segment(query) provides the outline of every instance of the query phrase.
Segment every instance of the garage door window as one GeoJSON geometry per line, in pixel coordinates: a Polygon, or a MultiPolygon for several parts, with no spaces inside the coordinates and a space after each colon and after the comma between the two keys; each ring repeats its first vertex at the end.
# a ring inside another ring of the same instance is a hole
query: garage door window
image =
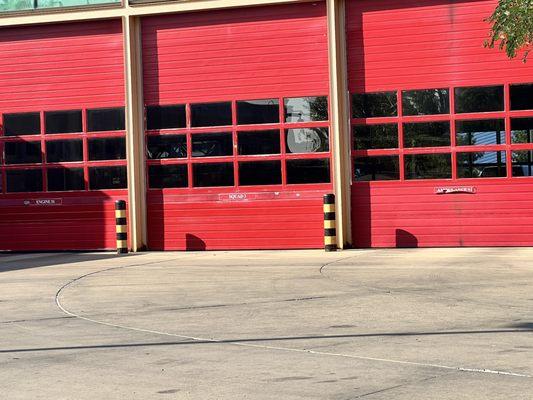
{"type": "Polygon", "coordinates": [[[3,181],[1,187],[3,192],[11,193],[22,192],[48,192],[120,189],[126,188],[126,161],[124,108],[120,107],[73,110],[33,111],[21,113],[8,113],[1,115],[4,130],[0,138],[0,174],[3,181]]]}
{"type": "Polygon", "coordinates": [[[529,153],[533,148],[533,83],[527,82],[481,86],[427,88],[352,94],[352,149],[354,181],[392,180],[505,178],[532,176],[529,172],[529,153]],[[393,168],[396,164],[398,159],[399,170],[397,175],[393,168]]]}
{"type": "MultiPolygon", "coordinates": [[[[147,156],[149,189],[175,188],[191,189],[219,187],[223,188],[261,186],[276,186],[280,189],[288,185],[321,185],[331,182],[329,122],[328,100],[326,96],[304,96],[300,97],[263,99],[238,99],[211,103],[189,104],[185,105],[185,116],[186,126],[167,130],[147,129],[147,156]],[[180,168],[173,170],[167,166],[180,164],[180,168]],[[164,174],[164,178],[157,178],[158,173],[164,174]],[[172,178],[173,172],[181,177],[172,178]]],[[[147,108],[147,127],[161,126],[152,122],[154,105],[147,108]]]]}

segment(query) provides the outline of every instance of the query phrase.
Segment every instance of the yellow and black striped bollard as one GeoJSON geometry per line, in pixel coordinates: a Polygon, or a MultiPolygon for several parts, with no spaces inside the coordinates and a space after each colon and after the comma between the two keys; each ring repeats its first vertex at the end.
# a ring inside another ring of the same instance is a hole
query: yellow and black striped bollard
{"type": "Polygon", "coordinates": [[[324,197],[324,236],[325,252],[337,251],[336,221],[335,208],[335,194],[325,194],[324,197]]]}
{"type": "Polygon", "coordinates": [[[126,202],[123,200],[118,200],[115,204],[116,230],[117,254],[128,254],[127,233],[127,227],[126,206],[126,202]]]}

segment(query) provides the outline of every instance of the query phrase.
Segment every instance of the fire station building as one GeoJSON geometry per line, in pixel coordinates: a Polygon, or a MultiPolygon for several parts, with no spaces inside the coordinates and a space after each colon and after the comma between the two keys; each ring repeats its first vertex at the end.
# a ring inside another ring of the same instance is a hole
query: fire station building
{"type": "Polygon", "coordinates": [[[339,247],[533,246],[533,61],[509,60],[501,50],[484,48],[490,27],[486,20],[496,7],[497,0],[183,0],[179,1],[111,0],[0,0],[0,251],[83,250],[115,248],[115,200],[126,200],[131,250],[278,249],[323,247],[323,194],[335,193],[339,247]]]}

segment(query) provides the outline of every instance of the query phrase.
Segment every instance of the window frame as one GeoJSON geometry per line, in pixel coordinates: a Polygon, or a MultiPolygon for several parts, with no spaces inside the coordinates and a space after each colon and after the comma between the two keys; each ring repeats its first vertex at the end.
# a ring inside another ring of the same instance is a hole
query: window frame
{"type": "MultiPolygon", "coordinates": [[[[492,181],[501,182],[505,180],[527,179],[532,177],[513,177],[512,172],[512,152],[522,150],[533,150],[533,143],[511,143],[511,118],[533,118],[533,110],[510,110],[510,85],[526,85],[533,82],[516,82],[500,82],[479,85],[475,87],[486,87],[503,86],[504,96],[504,111],[499,111],[468,113],[455,113],[455,88],[474,87],[470,84],[452,85],[435,85],[431,87],[397,87],[396,89],[384,88],[381,92],[388,92],[395,91],[397,96],[398,116],[390,117],[350,118],[351,131],[350,140],[352,175],[352,184],[396,184],[401,181],[411,184],[417,182],[449,182],[455,184],[460,184],[480,182],[480,178],[459,178],[458,174],[457,153],[478,152],[505,151],[507,176],[485,178],[481,181],[492,181]],[[434,88],[449,89],[450,114],[422,115],[404,115],[403,110],[402,95],[404,91],[431,89],[434,88]],[[505,143],[486,145],[457,145],[456,122],[472,120],[494,120],[499,119],[504,120],[505,134],[505,143]],[[442,153],[451,154],[452,166],[452,175],[450,179],[428,179],[412,180],[406,179],[405,162],[405,156],[412,154],[431,154],[434,153],[442,153]],[[450,122],[450,146],[409,148],[404,146],[404,123],[429,122],[442,122],[450,122]],[[390,180],[363,182],[355,180],[353,166],[356,158],[371,156],[397,156],[400,170],[399,180],[390,180]],[[381,124],[398,124],[398,147],[391,149],[377,149],[355,150],[354,126],[379,125],[381,124]]],[[[350,115],[352,115],[352,97],[354,93],[350,93],[350,115]]],[[[369,90],[370,93],[375,93],[379,90],[369,90]]]]}
{"type": "MultiPolygon", "coordinates": [[[[177,159],[146,159],[147,190],[150,192],[159,191],[206,193],[228,193],[238,191],[257,191],[307,189],[326,189],[331,187],[333,180],[331,155],[332,142],[330,121],[285,122],[285,99],[307,97],[326,97],[328,101],[328,114],[331,119],[331,107],[329,94],[316,94],[304,95],[299,93],[294,95],[281,97],[271,96],[262,96],[253,98],[245,97],[237,97],[230,99],[209,99],[204,101],[186,102],[186,128],[145,130],[145,152],[149,138],[154,136],[177,135],[186,135],[187,157],[177,159]],[[330,183],[287,184],[287,168],[286,161],[293,159],[314,159],[330,159],[330,183]],[[286,151],[286,130],[298,128],[327,128],[329,132],[329,151],[316,153],[290,153],[286,151]],[[239,178],[239,162],[253,162],[254,161],[281,161],[281,184],[267,185],[241,185],[239,178]],[[237,120],[237,102],[244,101],[262,100],[267,98],[278,100],[279,122],[273,123],[248,124],[238,125],[237,120]],[[232,118],[232,126],[194,127],[191,124],[191,104],[218,103],[231,102],[232,118]],[[259,132],[261,131],[279,131],[280,149],[279,153],[273,154],[238,155],[238,134],[244,132],[259,132]],[[203,163],[211,164],[218,162],[222,163],[229,162],[233,163],[234,186],[194,187],[193,165],[203,163]],[[228,156],[192,157],[192,137],[196,134],[223,133],[225,132],[231,133],[233,142],[233,154],[228,156]],[[186,164],[188,175],[188,188],[150,188],[148,180],[148,168],[153,165],[171,165],[174,164],[186,164]]],[[[146,106],[163,106],[166,104],[148,104],[146,106]]]]}
{"type": "Polygon", "coordinates": [[[76,108],[70,107],[63,110],[55,108],[37,110],[7,110],[0,112],[0,126],[3,126],[3,114],[39,112],[40,118],[40,133],[31,135],[5,136],[4,132],[0,132],[0,173],[1,185],[0,194],[10,196],[37,194],[41,195],[46,194],[57,196],[63,193],[106,192],[124,191],[128,189],[90,189],[89,178],[89,167],[123,166],[127,168],[127,160],[100,160],[90,161],[88,151],[88,139],[121,137],[126,138],[126,130],[92,132],[88,132],[87,111],[99,108],[124,108],[124,104],[120,105],[111,105],[104,107],[90,107],[76,108]],[[31,141],[40,142],[42,158],[41,163],[29,164],[6,164],[4,157],[4,144],[8,142],[20,142],[23,141],[31,141]],[[48,191],[47,171],[56,168],[82,168],[84,173],[84,189],[80,190],[54,191],[48,191]],[[45,113],[51,111],[74,111],[80,110],[82,115],[82,131],[75,133],[46,133],[45,118],[45,113]],[[6,171],[15,170],[25,170],[28,169],[37,169],[41,171],[42,177],[42,190],[34,192],[7,192],[7,176],[6,171]],[[47,148],[46,143],[57,141],[67,141],[69,140],[81,140],[83,156],[81,161],[47,162],[47,148]]]}

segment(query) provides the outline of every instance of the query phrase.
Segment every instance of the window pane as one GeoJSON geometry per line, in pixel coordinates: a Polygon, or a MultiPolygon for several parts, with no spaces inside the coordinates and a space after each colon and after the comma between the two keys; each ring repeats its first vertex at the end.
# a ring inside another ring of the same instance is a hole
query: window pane
{"type": "Polygon", "coordinates": [[[408,123],[404,124],[404,147],[425,147],[450,146],[450,122],[430,122],[428,123],[408,123]]]}
{"type": "Polygon", "coordinates": [[[376,157],[366,157],[356,158],[354,162],[354,173],[356,181],[394,180],[399,180],[399,156],[378,156],[376,157]]]}
{"type": "Polygon", "coordinates": [[[38,163],[42,163],[41,152],[41,144],[38,140],[34,142],[4,142],[5,156],[5,164],[15,164],[38,163]]]}
{"type": "Polygon", "coordinates": [[[504,111],[504,95],[503,86],[493,86],[491,87],[478,87],[456,88],[455,91],[455,112],[460,113],[483,112],[500,111],[504,111]]]}
{"type": "Polygon", "coordinates": [[[9,170],[5,171],[6,175],[7,183],[7,192],[35,192],[42,191],[42,169],[33,169],[31,170],[9,170]]]}
{"type": "Polygon", "coordinates": [[[533,110],[533,84],[526,84],[522,85],[510,85],[510,94],[511,110],[533,110]]]}
{"type": "Polygon", "coordinates": [[[71,169],[59,168],[52,169],[48,169],[47,174],[47,191],[60,191],[83,190],[85,189],[84,176],[84,172],[82,168],[71,169]]]}
{"type": "Polygon", "coordinates": [[[451,154],[417,154],[415,155],[405,155],[405,179],[448,179],[452,177],[451,166],[451,154]]]}
{"type": "Polygon", "coordinates": [[[208,134],[192,134],[192,156],[196,157],[230,156],[233,155],[233,148],[232,133],[212,133],[208,134]]]}
{"type": "Polygon", "coordinates": [[[388,117],[397,116],[397,96],[396,92],[381,92],[377,93],[353,94],[352,99],[352,114],[354,118],[388,117]]]}
{"type": "Polygon", "coordinates": [[[96,160],[109,160],[126,159],[126,140],[122,136],[117,138],[107,138],[89,139],[88,144],[89,156],[89,160],[93,161],[96,160]]]}
{"type": "Polygon", "coordinates": [[[238,124],[254,124],[275,123],[279,123],[279,100],[275,99],[269,99],[265,100],[237,101],[237,110],[238,124]]]}
{"type": "Polygon", "coordinates": [[[497,152],[481,152],[457,153],[457,159],[458,177],[463,178],[506,177],[506,159],[504,151],[499,151],[497,152]]]}
{"type": "Polygon", "coordinates": [[[505,144],[505,125],[504,120],[470,120],[466,121],[456,121],[456,133],[457,145],[480,145],[505,144]]]}
{"type": "Polygon", "coordinates": [[[276,130],[264,131],[242,132],[238,132],[238,151],[239,155],[248,155],[271,154],[280,154],[280,132],[276,130]]]}
{"type": "Polygon", "coordinates": [[[425,115],[448,114],[450,110],[449,103],[449,89],[427,89],[425,90],[402,91],[402,99],[403,115],[425,115]]]}
{"type": "Polygon", "coordinates": [[[125,130],[125,115],[124,108],[110,108],[108,109],[96,109],[87,111],[88,132],[103,131],[110,131],[125,130]]]}
{"type": "Polygon", "coordinates": [[[82,132],[82,113],[79,109],[74,111],[62,111],[46,112],[45,117],[46,133],[73,133],[82,132]]]}
{"type": "Polygon", "coordinates": [[[290,184],[330,183],[330,172],[329,159],[295,159],[286,161],[287,173],[287,183],[290,184]]]}
{"type": "Polygon", "coordinates": [[[285,121],[288,122],[297,122],[320,121],[328,121],[328,99],[325,97],[313,97],[291,98],[284,99],[285,121]]]}
{"type": "Polygon", "coordinates": [[[362,150],[371,149],[398,148],[398,124],[381,124],[379,125],[374,125],[354,126],[353,130],[355,149],[362,150]]]}
{"type": "Polygon", "coordinates": [[[165,129],[186,128],[186,112],[185,105],[170,105],[168,106],[147,106],[146,108],[147,130],[159,129],[165,129]]]}
{"type": "Polygon", "coordinates": [[[112,189],[118,189],[127,188],[126,166],[118,166],[116,167],[95,167],[89,168],[89,182],[91,190],[112,189]]]}
{"type": "Polygon", "coordinates": [[[289,153],[301,153],[324,152],[329,151],[329,135],[328,128],[302,128],[298,129],[289,129],[286,133],[286,151],[289,153]]]}
{"type": "Polygon", "coordinates": [[[193,181],[195,187],[205,187],[228,186],[234,186],[234,176],[233,163],[203,163],[201,164],[193,164],[193,181]]]}
{"type": "Polygon", "coordinates": [[[239,163],[239,175],[240,185],[246,186],[251,185],[270,185],[281,184],[281,161],[262,161],[258,162],[243,162],[239,163]]]}
{"type": "Polygon", "coordinates": [[[192,127],[198,127],[221,126],[232,125],[232,111],[230,102],[223,102],[219,103],[191,104],[191,123],[192,127]]]}
{"type": "Polygon", "coordinates": [[[512,143],[533,143],[533,118],[512,118],[511,121],[511,139],[512,143]]]}
{"type": "Polygon", "coordinates": [[[149,188],[182,188],[188,186],[188,181],[187,164],[180,164],[178,165],[171,165],[149,166],[149,188]]]}
{"type": "Polygon", "coordinates": [[[27,135],[36,134],[40,134],[40,113],[22,113],[20,114],[4,114],[3,117],[4,129],[4,133],[6,136],[27,135]]]}
{"type": "Polygon", "coordinates": [[[150,159],[183,158],[187,158],[187,141],[185,135],[163,135],[161,136],[149,136],[147,146],[147,157],[150,159]]]}
{"type": "Polygon", "coordinates": [[[50,141],[46,142],[46,154],[47,162],[62,162],[83,161],[83,149],[82,140],[70,140],[64,141],[50,141]]]}
{"type": "Polygon", "coordinates": [[[525,176],[533,176],[533,151],[529,150],[522,151],[512,151],[512,175],[516,177],[525,176]]]}

